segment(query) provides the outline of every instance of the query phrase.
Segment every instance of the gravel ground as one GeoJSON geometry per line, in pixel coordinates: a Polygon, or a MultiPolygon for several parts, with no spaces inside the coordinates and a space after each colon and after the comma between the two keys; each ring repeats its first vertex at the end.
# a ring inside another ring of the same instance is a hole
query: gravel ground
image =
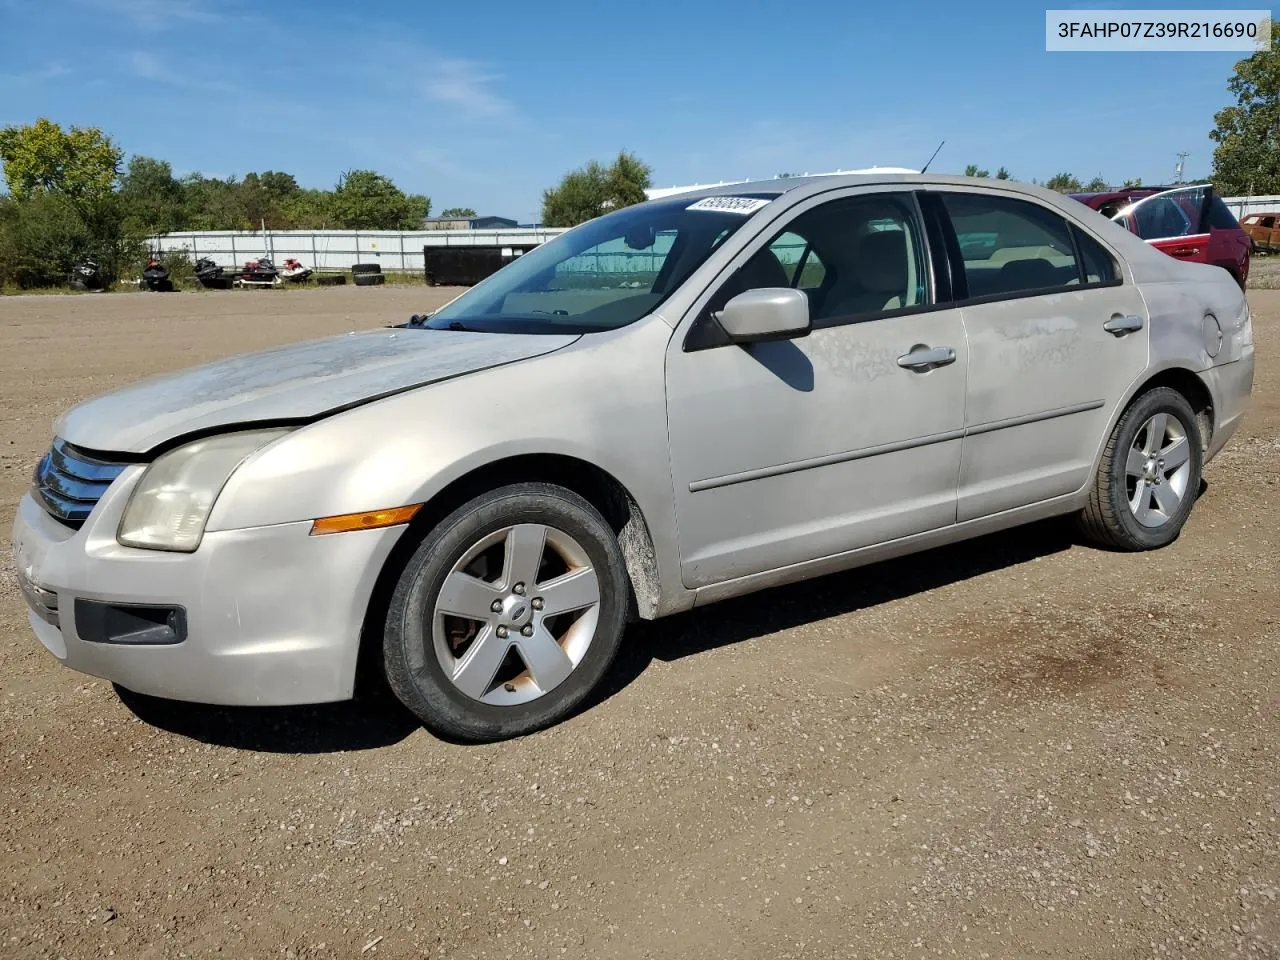
{"type": "MultiPolygon", "coordinates": [[[[63,669],[30,636],[7,548],[0,556],[0,898],[0,958],[721,957],[801,958],[1280,957],[1280,767],[1277,763],[1280,513],[1280,383],[1271,362],[1280,348],[1280,292],[1252,292],[1260,361],[1252,411],[1234,442],[1206,471],[1207,488],[1179,542],[1156,554],[1118,555],[1079,546],[1064,523],[1048,523],[635,627],[607,692],[587,711],[555,729],[515,742],[474,748],[441,743],[393,708],[349,705],[265,711],[194,707],[116,694],[110,685],[63,669]]],[[[73,402],[149,373],[279,342],[398,321],[451,292],[386,287],[275,294],[263,291],[0,299],[0,522],[6,530],[55,415],[73,402]]]]}

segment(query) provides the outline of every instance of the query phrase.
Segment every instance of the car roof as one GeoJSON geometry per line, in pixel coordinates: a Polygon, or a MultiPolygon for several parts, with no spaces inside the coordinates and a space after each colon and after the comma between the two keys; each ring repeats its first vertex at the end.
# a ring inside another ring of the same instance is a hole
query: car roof
{"type": "MultiPolygon", "coordinates": [[[[786,196],[789,205],[800,202],[808,197],[836,189],[867,186],[904,187],[952,186],[1020,196],[1050,204],[1066,214],[1075,216],[1077,210],[1089,210],[1093,204],[1083,203],[1071,196],[1040,186],[1017,181],[941,174],[880,173],[869,172],[854,174],[833,174],[752,181],[695,188],[687,192],[648,201],[655,204],[693,202],[705,197],[724,196],[753,196],[773,200],[786,196]]],[[[1117,193],[1117,197],[1137,196],[1139,189],[1131,193],[1117,193]]],[[[1141,192],[1159,192],[1159,188],[1139,188],[1141,192]]]]}
{"type": "Polygon", "coordinates": [[[811,194],[839,188],[881,185],[888,186],[956,186],[991,189],[1041,198],[1049,197],[1062,198],[1066,196],[1046,188],[1018,181],[939,174],[871,173],[829,174],[813,176],[778,178],[699,187],[677,194],[670,194],[650,202],[678,199],[694,200],[714,196],[765,196],[774,198],[790,194],[811,194]]]}

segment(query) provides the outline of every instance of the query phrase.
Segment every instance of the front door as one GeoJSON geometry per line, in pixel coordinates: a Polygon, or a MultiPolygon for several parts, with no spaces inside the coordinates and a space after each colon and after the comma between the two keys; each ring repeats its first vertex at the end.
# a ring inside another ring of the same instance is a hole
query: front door
{"type": "Polygon", "coordinates": [[[744,249],[740,265],[725,283],[702,298],[672,340],[667,359],[668,421],[683,578],[689,588],[722,582],[953,524],[963,424],[967,349],[959,311],[933,306],[927,251],[915,201],[909,192],[864,192],[808,201],[785,226],[744,249]],[[789,287],[805,290],[810,301],[813,332],[799,339],[739,346],[717,341],[710,315],[743,289],[789,287]]]}
{"type": "Polygon", "coordinates": [[[1148,363],[1147,313],[1143,299],[1117,259],[1099,241],[1046,206],[1002,194],[939,188],[924,199],[927,206],[939,204],[957,239],[958,277],[965,285],[962,312],[970,347],[963,460],[958,491],[958,518],[961,522],[1074,492],[1088,481],[1098,446],[1117,405],[1148,363]]]}

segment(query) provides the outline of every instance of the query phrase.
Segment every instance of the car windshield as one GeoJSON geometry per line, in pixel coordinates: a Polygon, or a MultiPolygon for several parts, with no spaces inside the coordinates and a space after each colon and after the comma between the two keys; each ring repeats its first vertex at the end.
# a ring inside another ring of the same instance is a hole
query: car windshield
{"type": "Polygon", "coordinates": [[[731,197],[675,198],[629,207],[584,223],[514,260],[419,324],[424,328],[504,333],[587,333],[623,328],[655,310],[724,240],[776,195],[753,194],[731,197]]]}

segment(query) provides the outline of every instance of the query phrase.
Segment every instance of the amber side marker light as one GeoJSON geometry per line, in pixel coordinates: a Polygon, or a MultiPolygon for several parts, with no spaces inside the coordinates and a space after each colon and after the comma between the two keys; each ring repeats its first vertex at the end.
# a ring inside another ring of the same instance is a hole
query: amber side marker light
{"type": "Polygon", "coordinates": [[[313,521],[310,535],[321,535],[392,526],[409,522],[421,508],[422,504],[405,506],[366,512],[320,518],[313,521]]]}

